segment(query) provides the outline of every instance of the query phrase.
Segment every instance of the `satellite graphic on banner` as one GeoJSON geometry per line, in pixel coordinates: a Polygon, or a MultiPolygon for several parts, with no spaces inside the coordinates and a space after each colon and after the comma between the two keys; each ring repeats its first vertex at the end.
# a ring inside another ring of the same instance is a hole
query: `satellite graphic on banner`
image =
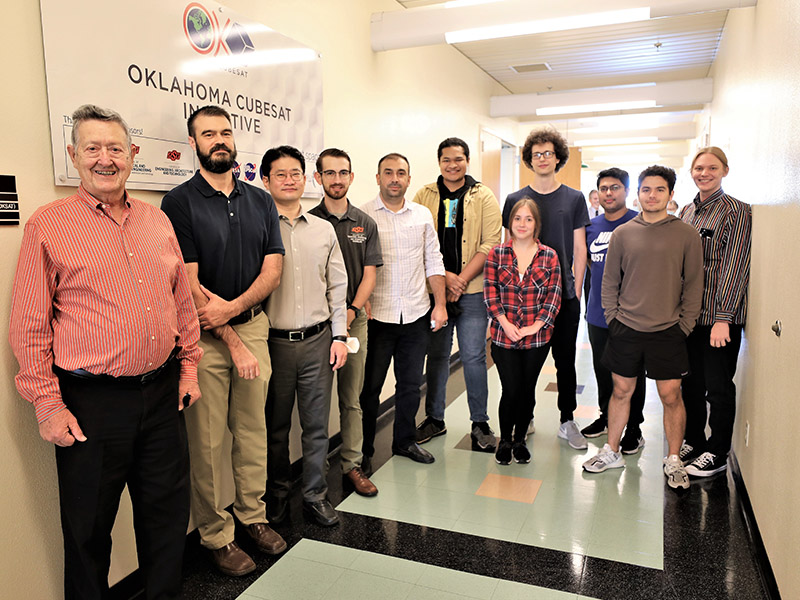
{"type": "Polygon", "coordinates": [[[286,144],[298,147],[312,165],[323,146],[321,59],[317,52],[217,3],[144,0],[122,4],[82,0],[83,10],[75,11],[70,3],[53,0],[41,0],[42,20],[55,179],[56,185],[79,185],[79,178],[66,150],[72,135],[71,113],[80,105],[90,103],[118,111],[128,123],[132,136],[134,163],[127,189],[169,190],[191,177],[197,168],[197,159],[187,140],[186,120],[195,109],[210,104],[221,106],[230,112],[238,154],[234,173],[239,179],[261,186],[258,170],[264,151],[273,146],[286,144]]]}

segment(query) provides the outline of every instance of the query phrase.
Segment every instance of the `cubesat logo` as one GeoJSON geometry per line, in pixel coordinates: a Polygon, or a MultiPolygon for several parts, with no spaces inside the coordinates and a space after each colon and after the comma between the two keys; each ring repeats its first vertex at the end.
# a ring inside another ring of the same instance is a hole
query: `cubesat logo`
{"type": "Polygon", "coordinates": [[[253,43],[244,27],[240,24],[227,19],[221,26],[216,14],[197,2],[192,2],[186,6],[183,17],[183,26],[185,34],[192,48],[201,55],[238,54],[244,54],[255,50],[253,43]]]}
{"type": "Polygon", "coordinates": [[[245,179],[248,181],[254,181],[256,174],[256,165],[249,162],[245,164],[245,179]]]}

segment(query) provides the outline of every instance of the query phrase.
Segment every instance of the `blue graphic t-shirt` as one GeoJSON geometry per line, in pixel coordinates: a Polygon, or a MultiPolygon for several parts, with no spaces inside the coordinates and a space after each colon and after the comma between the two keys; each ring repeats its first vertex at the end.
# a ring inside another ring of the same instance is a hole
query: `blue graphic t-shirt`
{"type": "Polygon", "coordinates": [[[590,291],[587,301],[587,322],[598,327],[607,328],[601,300],[602,281],[607,251],[612,232],[618,227],[636,217],[639,212],[629,209],[626,214],[616,221],[608,221],[604,215],[600,215],[591,219],[590,225],[586,227],[587,246],[589,257],[589,263],[591,271],[591,282],[590,291]]]}

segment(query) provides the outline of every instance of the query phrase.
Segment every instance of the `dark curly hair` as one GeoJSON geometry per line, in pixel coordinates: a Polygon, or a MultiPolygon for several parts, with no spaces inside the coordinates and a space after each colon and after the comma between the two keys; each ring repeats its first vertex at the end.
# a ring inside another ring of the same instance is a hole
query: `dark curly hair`
{"type": "Polygon", "coordinates": [[[674,189],[676,181],[676,174],[674,170],[668,167],[657,165],[652,165],[643,170],[639,175],[638,180],[639,188],[645,178],[651,176],[657,176],[663,178],[667,183],[670,194],[674,189]]]}
{"type": "Polygon", "coordinates": [[[566,164],[569,157],[569,148],[566,140],[559,132],[554,129],[541,129],[532,131],[528,136],[523,146],[522,153],[522,158],[523,162],[529,169],[533,169],[531,162],[532,156],[532,146],[539,145],[552,142],[558,162],[554,170],[557,172],[566,164]]]}

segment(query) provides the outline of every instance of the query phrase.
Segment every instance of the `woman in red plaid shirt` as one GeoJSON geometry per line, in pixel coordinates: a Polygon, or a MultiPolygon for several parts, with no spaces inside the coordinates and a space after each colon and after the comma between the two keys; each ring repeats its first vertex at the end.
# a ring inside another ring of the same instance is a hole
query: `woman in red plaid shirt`
{"type": "Polygon", "coordinates": [[[561,304],[561,275],[557,253],[537,240],[541,227],[539,208],[532,199],[523,198],[511,210],[509,221],[512,239],[491,249],[485,264],[484,298],[491,321],[490,327],[492,342],[491,353],[500,377],[502,388],[499,410],[499,417],[501,438],[495,456],[497,464],[508,465],[512,458],[518,463],[528,463],[532,457],[525,443],[526,430],[532,418],[535,401],[535,385],[548,353],[552,329],[561,304]]]}

